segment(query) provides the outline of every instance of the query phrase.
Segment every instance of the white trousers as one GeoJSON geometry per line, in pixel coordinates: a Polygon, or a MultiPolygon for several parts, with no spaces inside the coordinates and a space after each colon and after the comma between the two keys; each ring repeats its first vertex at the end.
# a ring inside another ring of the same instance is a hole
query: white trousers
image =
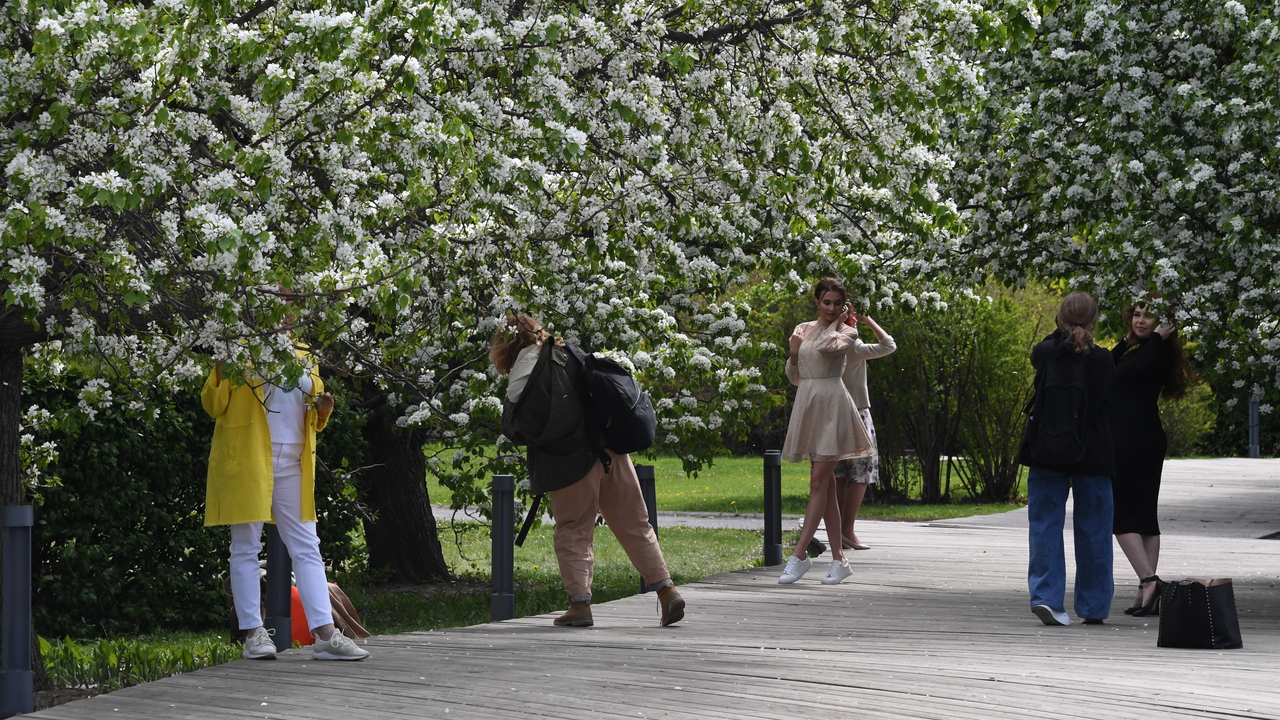
{"type": "MultiPolygon", "coordinates": [[[[272,509],[278,530],[291,558],[296,585],[310,628],[314,629],[332,623],[332,612],[324,565],[320,554],[315,522],[301,521],[301,455],[304,445],[273,443],[273,476],[272,509]]],[[[262,549],[262,522],[231,524],[230,567],[232,591],[240,629],[252,629],[262,626],[260,571],[258,557],[262,549]]]]}

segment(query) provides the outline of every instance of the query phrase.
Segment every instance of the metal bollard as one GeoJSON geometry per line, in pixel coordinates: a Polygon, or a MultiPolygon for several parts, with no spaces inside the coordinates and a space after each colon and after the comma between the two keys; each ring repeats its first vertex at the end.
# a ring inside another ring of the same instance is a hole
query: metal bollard
{"type": "Polygon", "coordinates": [[[783,564],[781,508],[781,450],[766,450],[763,457],[764,529],[763,559],[765,567],[783,564]]]}
{"type": "Polygon", "coordinates": [[[492,479],[491,558],[491,598],[490,621],[495,622],[514,618],[514,500],[515,481],[513,475],[494,475],[492,479]]]}
{"type": "Polygon", "coordinates": [[[1248,458],[1260,458],[1260,443],[1259,432],[1260,428],[1259,411],[1259,399],[1256,395],[1249,399],[1248,416],[1248,458]]]}
{"type": "Polygon", "coordinates": [[[3,637],[2,679],[0,683],[0,718],[34,712],[33,673],[31,667],[32,640],[31,635],[31,538],[34,514],[32,505],[4,506],[0,519],[0,528],[3,532],[3,616],[0,626],[3,637]]]}
{"type": "Polygon", "coordinates": [[[292,624],[291,620],[292,598],[292,564],[288,551],[276,525],[271,523],[264,523],[266,534],[266,551],[267,555],[266,578],[266,595],[264,627],[271,633],[277,653],[292,648],[292,624]]]}
{"type": "MultiPolygon", "coordinates": [[[[658,526],[656,493],[655,470],[654,466],[648,465],[636,465],[635,469],[638,477],[642,495],[647,509],[648,518],[656,539],[658,532],[658,526]]],[[[646,593],[656,590],[655,586],[647,584],[641,576],[640,593],[646,593]]]]}

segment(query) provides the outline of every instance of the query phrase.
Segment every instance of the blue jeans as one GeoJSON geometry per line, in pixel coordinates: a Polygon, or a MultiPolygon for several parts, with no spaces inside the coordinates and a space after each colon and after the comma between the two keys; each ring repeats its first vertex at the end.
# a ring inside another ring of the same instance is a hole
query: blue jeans
{"type": "Polygon", "coordinates": [[[1112,532],[1113,506],[1111,479],[1104,476],[1076,476],[1031,467],[1028,478],[1029,556],[1028,579],[1031,606],[1045,605],[1057,610],[1065,610],[1065,563],[1063,533],[1068,492],[1074,496],[1074,537],[1076,566],[1074,608],[1079,618],[1108,618],[1114,589],[1112,532]]]}

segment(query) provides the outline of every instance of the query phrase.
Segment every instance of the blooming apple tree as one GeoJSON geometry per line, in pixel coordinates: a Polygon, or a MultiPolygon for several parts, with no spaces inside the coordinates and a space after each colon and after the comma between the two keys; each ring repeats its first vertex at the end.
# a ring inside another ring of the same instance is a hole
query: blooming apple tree
{"type": "Polygon", "coordinates": [[[1032,40],[1016,51],[998,48],[982,55],[989,95],[984,108],[956,125],[954,138],[960,159],[952,186],[965,208],[970,234],[957,246],[973,267],[1020,279],[1028,270],[1096,293],[1113,318],[1120,306],[1150,297],[1194,339],[1201,364],[1273,399],[1280,397],[1280,338],[1275,299],[1280,292],[1280,90],[1275,77],[1280,41],[1274,3],[1231,0],[1222,4],[1174,0],[1134,3],[1082,0],[1062,3],[1042,17],[1032,40]]]}
{"type": "MultiPolygon", "coordinates": [[[[733,288],[763,278],[798,287],[824,272],[842,271],[867,298],[895,299],[898,278],[935,276],[949,261],[934,251],[954,241],[958,213],[939,188],[952,160],[936,142],[981,89],[982,75],[966,46],[996,42],[1032,10],[952,0],[778,2],[731,0],[696,2],[193,0],[6,0],[0,32],[0,162],[6,175],[0,198],[0,343],[12,354],[37,341],[58,339],[65,354],[95,354],[122,376],[162,384],[204,372],[208,355],[228,360],[229,372],[296,379],[292,337],[301,338],[350,382],[358,407],[394,420],[411,443],[435,448],[429,468],[454,488],[456,505],[483,500],[473,481],[519,462],[496,432],[504,384],[487,363],[487,340],[509,310],[529,311],[559,334],[628,363],[654,391],[662,444],[695,468],[771,401],[758,367],[782,358],[781,345],[750,340],[733,288]]],[[[392,519],[400,507],[427,505],[423,490],[379,491],[379,471],[369,471],[370,505],[399,535],[420,518],[392,519]]]]}

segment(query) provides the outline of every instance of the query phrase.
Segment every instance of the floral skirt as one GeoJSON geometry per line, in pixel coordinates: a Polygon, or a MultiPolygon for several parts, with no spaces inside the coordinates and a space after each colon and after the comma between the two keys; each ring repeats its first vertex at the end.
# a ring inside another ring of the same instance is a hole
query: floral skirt
{"type": "Polygon", "coordinates": [[[858,410],[860,416],[871,441],[872,452],[869,456],[839,461],[834,471],[835,477],[862,484],[879,483],[879,461],[876,440],[876,435],[869,408],[858,410]]]}

